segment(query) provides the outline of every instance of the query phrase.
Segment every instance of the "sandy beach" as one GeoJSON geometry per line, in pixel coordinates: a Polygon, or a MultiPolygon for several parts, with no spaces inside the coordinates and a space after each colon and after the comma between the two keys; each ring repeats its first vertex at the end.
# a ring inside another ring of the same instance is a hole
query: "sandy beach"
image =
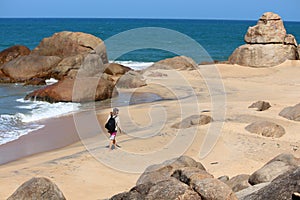
{"type": "MultiPolygon", "coordinates": [[[[134,186],[140,174],[146,166],[184,154],[189,156],[200,162],[206,167],[207,171],[217,177],[224,175],[231,177],[240,174],[251,174],[275,156],[281,153],[290,153],[300,158],[300,123],[283,118],[278,115],[283,108],[297,104],[300,98],[299,87],[300,61],[287,61],[277,66],[268,68],[254,68],[225,64],[219,64],[215,65],[219,72],[225,91],[222,95],[226,101],[222,108],[212,106],[209,88],[205,83],[213,83],[218,77],[213,74],[207,79],[194,70],[154,70],[167,76],[153,77],[146,73],[148,86],[129,91],[136,93],[151,92],[162,96],[165,100],[149,103],[120,107],[120,115],[122,128],[126,134],[118,134],[117,139],[122,148],[110,151],[106,147],[109,141],[106,133],[103,133],[103,125],[110,110],[106,109],[83,113],[76,116],[70,116],[48,120],[44,128],[22,137],[15,141],[0,146],[0,162],[3,163],[20,158],[15,161],[0,165],[0,199],[6,199],[24,182],[34,177],[46,177],[55,182],[62,191],[67,199],[104,199],[109,198],[113,195],[128,190],[134,186]],[[250,133],[245,130],[246,126],[258,120],[266,120],[274,122],[284,127],[286,134],[280,138],[268,138],[250,133]],[[196,114],[214,115],[224,109],[225,113],[224,120],[220,121],[216,120],[210,124],[179,130],[170,127],[175,123],[180,122],[183,118],[196,114]],[[211,127],[219,123],[221,127],[217,142],[207,156],[200,158],[199,154],[204,141],[211,127]],[[269,101],[272,107],[262,113],[248,107],[253,103],[260,100],[269,101]],[[41,153],[26,156],[37,152],[41,153]]],[[[202,66],[204,74],[209,75],[211,66],[202,66]]]]}

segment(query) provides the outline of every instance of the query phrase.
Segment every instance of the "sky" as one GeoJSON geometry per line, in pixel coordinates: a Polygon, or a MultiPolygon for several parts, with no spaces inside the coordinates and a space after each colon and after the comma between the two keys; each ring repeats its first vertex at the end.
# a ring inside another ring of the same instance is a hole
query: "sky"
{"type": "Polygon", "coordinates": [[[141,18],[196,19],[213,19],[256,20],[265,12],[271,11],[278,14],[286,21],[300,21],[300,0],[218,0],[147,0],[149,1],[141,0],[61,0],[0,0],[0,18],[11,17],[44,17],[71,18],[69,17],[79,18],[141,18]]]}

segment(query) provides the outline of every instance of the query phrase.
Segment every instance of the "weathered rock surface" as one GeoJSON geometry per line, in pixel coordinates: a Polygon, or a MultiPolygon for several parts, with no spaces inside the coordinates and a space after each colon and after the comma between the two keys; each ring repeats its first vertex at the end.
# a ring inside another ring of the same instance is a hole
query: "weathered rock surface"
{"type": "Polygon", "coordinates": [[[257,108],[257,111],[264,111],[270,108],[271,106],[269,102],[262,101],[258,101],[254,103],[249,106],[248,108],[257,108]]]}
{"type": "Polygon", "coordinates": [[[76,79],[66,78],[52,85],[46,86],[45,88],[39,89],[25,96],[25,100],[37,100],[46,101],[51,103],[56,102],[80,102],[97,101],[107,99],[113,97],[114,88],[114,84],[110,81],[103,78],[88,78],[78,78],[76,79]]]}
{"type": "Polygon", "coordinates": [[[176,123],[173,125],[172,124],[172,128],[181,129],[188,128],[192,126],[199,125],[204,125],[209,123],[213,121],[213,120],[210,116],[204,115],[193,115],[184,119],[180,122],[176,123]]]}
{"type": "Polygon", "coordinates": [[[182,156],[177,159],[168,160],[161,164],[153,165],[149,166],[145,171],[139,178],[137,181],[137,185],[142,184],[144,184],[148,182],[154,183],[154,184],[162,180],[168,179],[175,171],[185,167],[192,167],[197,168],[201,170],[205,170],[204,166],[200,163],[195,161],[189,157],[185,156],[182,156]]]}
{"type": "Polygon", "coordinates": [[[55,184],[48,179],[44,178],[33,178],[28,181],[22,184],[8,199],[9,200],[23,200],[27,199],[46,200],[65,200],[65,198],[63,194],[55,184]]]}
{"type": "Polygon", "coordinates": [[[231,178],[230,180],[224,182],[232,189],[233,192],[237,192],[244,189],[249,187],[251,186],[248,181],[248,180],[250,176],[250,175],[245,174],[241,174],[231,178]]]}
{"type": "Polygon", "coordinates": [[[62,58],[65,58],[70,56],[74,56],[80,54],[88,54],[91,52],[98,54],[102,59],[103,64],[108,63],[106,51],[104,43],[101,39],[94,36],[90,34],[79,32],[73,32],[63,31],[55,34],[48,38],[44,38],[36,48],[31,53],[35,55],[46,56],[58,56],[62,58]]]}
{"type": "Polygon", "coordinates": [[[237,200],[237,198],[233,191],[232,191],[230,187],[221,181],[217,179],[210,178],[206,178],[206,179],[192,181],[190,186],[198,193],[199,193],[202,199],[221,200],[237,200]]]}
{"type": "Polygon", "coordinates": [[[261,200],[270,199],[275,200],[292,199],[292,196],[294,192],[299,192],[300,190],[300,167],[295,168],[297,169],[292,169],[288,171],[274,179],[271,183],[257,191],[246,196],[240,199],[243,200],[261,200]]]}
{"type": "Polygon", "coordinates": [[[51,73],[51,69],[58,64],[61,60],[61,58],[56,56],[45,56],[27,55],[29,56],[25,56],[19,57],[3,65],[2,66],[1,68],[3,72],[10,80],[10,82],[24,82],[33,78],[47,78],[49,77],[51,73]]]}
{"type": "Polygon", "coordinates": [[[128,71],[122,76],[118,79],[117,83],[117,87],[122,88],[136,88],[141,87],[147,85],[146,82],[146,81],[142,75],[137,72],[133,71],[128,71]]]}
{"type": "Polygon", "coordinates": [[[249,27],[244,39],[246,40],[244,41],[250,44],[260,44],[279,43],[283,43],[286,36],[286,31],[282,20],[280,16],[277,14],[270,12],[265,12],[260,18],[255,26],[251,27],[249,27]]]}
{"type": "Polygon", "coordinates": [[[268,67],[275,66],[282,63],[286,60],[295,60],[299,58],[297,51],[297,43],[295,38],[292,34],[287,34],[282,20],[280,16],[272,12],[268,12],[263,14],[256,25],[252,27],[249,27],[244,39],[247,44],[241,46],[236,49],[229,58],[229,63],[233,64],[237,64],[245,66],[256,67],[268,67]]]}
{"type": "Polygon", "coordinates": [[[279,114],[281,116],[290,120],[299,121],[300,121],[300,103],[294,106],[284,108],[279,114]]]}
{"type": "Polygon", "coordinates": [[[252,133],[253,133],[267,137],[273,137],[277,138],[282,137],[285,133],[285,131],[283,127],[279,125],[272,122],[266,121],[257,121],[245,127],[246,130],[252,133]]]}
{"type": "Polygon", "coordinates": [[[296,48],[294,45],[272,44],[246,44],[237,48],[229,58],[229,62],[232,64],[238,64],[243,66],[258,67],[256,68],[263,67],[270,67],[275,66],[282,63],[287,60],[295,60],[297,59],[297,55],[296,48]]]}
{"type": "Polygon", "coordinates": [[[28,47],[20,45],[16,45],[3,50],[3,51],[0,52],[0,66],[18,57],[22,56],[29,55],[31,51],[30,50],[28,47]]]}
{"type": "Polygon", "coordinates": [[[251,186],[239,191],[235,193],[238,199],[240,200],[253,193],[254,193],[259,190],[265,187],[271,183],[269,182],[264,182],[266,183],[262,183],[251,186]]]}
{"type": "Polygon", "coordinates": [[[111,200],[138,200],[142,199],[153,200],[159,199],[164,200],[174,199],[197,200],[205,199],[218,200],[236,200],[237,198],[231,189],[224,183],[217,179],[214,179],[213,176],[206,171],[202,164],[195,161],[189,157],[185,156],[182,156],[178,158],[166,161],[161,164],[149,166],[137,181],[137,186],[133,187],[129,192],[123,192],[112,197],[111,200]]]}
{"type": "Polygon", "coordinates": [[[157,62],[152,65],[143,71],[145,71],[159,69],[163,69],[168,70],[172,69],[181,70],[192,70],[197,69],[198,66],[193,59],[190,58],[185,56],[175,56],[177,57],[169,58],[165,59],[157,62]]]}
{"type": "Polygon", "coordinates": [[[123,75],[132,69],[130,69],[130,68],[117,63],[109,63],[104,65],[105,68],[104,73],[114,76],[118,76],[123,75]]]}
{"type": "Polygon", "coordinates": [[[249,183],[253,185],[254,185],[265,182],[270,182],[277,177],[282,174],[288,171],[296,168],[300,163],[299,159],[290,154],[280,154],[271,160],[265,165],[260,169],[254,172],[249,178],[249,183]]]}

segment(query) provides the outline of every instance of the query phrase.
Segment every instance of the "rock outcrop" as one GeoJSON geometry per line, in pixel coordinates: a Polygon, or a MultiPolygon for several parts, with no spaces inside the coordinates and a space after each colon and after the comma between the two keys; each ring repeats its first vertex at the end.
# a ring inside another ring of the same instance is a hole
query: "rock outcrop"
{"type": "Polygon", "coordinates": [[[213,178],[213,176],[206,171],[202,164],[186,156],[182,156],[178,158],[166,161],[164,163],[148,167],[138,180],[136,186],[132,188],[129,192],[124,192],[113,196],[110,200],[133,200],[146,199],[150,200],[161,199],[174,199],[199,200],[203,199],[222,200],[238,200],[229,186],[217,179],[213,178]]]}
{"type": "Polygon", "coordinates": [[[297,168],[289,170],[284,173],[276,178],[269,184],[255,192],[252,193],[246,196],[239,198],[242,200],[261,200],[270,199],[275,200],[292,199],[293,194],[300,191],[300,167],[297,167],[297,168]]]}
{"type": "Polygon", "coordinates": [[[117,83],[117,87],[122,88],[136,88],[141,87],[147,85],[145,80],[142,75],[137,72],[133,71],[128,71],[122,76],[118,79],[117,83]]]}
{"type": "Polygon", "coordinates": [[[246,130],[252,133],[253,133],[267,137],[272,137],[277,138],[282,137],[285,133],[285,129],[281,126],[272,122],[266,121],[257,121],[245,127],[246,130]]]}
{"type": "Polygon", "coordinates": [[[0,52],[0,66],[18,57],[22,56],[29,55],[31,51],[30,50],[28,47],[20,45],[16,45],[3,50],[3,51],[0,52]]]}
{"type": "Polygon", "coordinates": [[[184,119],[180,122],[176,123],[172,125],[172,128],[181,129],[188,128],[197,125],[204,125],[209,123],[213,121],[213,120],[210,116],[206,115],[193,115],[184,119]]]}
{"type": "Polygon", "coordinates": [[[25,82],[33,78],[41,78],[46,79],[51,77],[51,72],[52,68],[56,66],[61,60],[61,58],[56,56],[45,56],[27,55],[29,56],[25,56],[19,57],[3,65],[2,66],[2,72],[8,77],[9,77],[10,82],[25,82]]]}
{"type": "Polygon", "coordinates": [[[287,119],[296,121],[300,121],[300,103],[294,106],[284,108],[279,114],[281,116],[287,119]]]}
{"type": "Polygon", "coordinates": [[[268,12],[263,14],[256,25],[252,27],[249,27],[244,39],[247,44],[241,46],[236,49],[229,58],[229,62],[232,64],[237,64],[245,66],[256,67],[271,67],[282,63],[286,60],[295,60],[299,58],[297,50],[297,43],[295,38],[292,34],[287,34],[282,20],[280,16],[272,12],[268,12]]]}
{"type": "Polygon", "coordinates": [[[258,101],[254,103],[249,106],[248,108],[257,108],[257,111],[264,111],[270,108],[271,106],[269,102],[262,101],[258,101]]]}
{"type": "Polygon", "coordinates": [[[22,184],[8,199],[9,200],[33,199],[42,200],[64,200],[66,199],[63,194],[55,184],[48,179],[46,178],[33,178],[28,181],[22,184]]]}
{"type": "Polygon", "coordinates": [[[35,55],[46,56],[58,56],[62,58],[73,56],[80,54],[88,54],[92,52],[97,53],[101,57],[103,64],[108,63],[108,60],[104,43],[101,39],[94,36],[90,34],[79,32],[73,32],[63,31],[55,34],[48,38],[44,38],[37,47],[33,50],[31,54],[35,55]]]}
{"type": "Polygon", "coordinates": [[[144,72],[149,70],[162,69],[169,70],[173,69],[180,70],[193,70],[197,69],[198,66],[193,59],[185,56],[176,56],[176,57],[164,59],[155,63],[146,69],[142,71],[144,71],[144,72]]]}
{"type": "Polygon", "coordinates": [[[81,102],[98,101],[107,99],[112,97],[114,93],[114,85],[112,81],[109,81],[103,78],[99,78],[86,78],[82,79],[78,78],[76,79],[66,78],[52,85],[47,86],[41,89],[36,90],[30,94],[26,95],[25,100],[33,100],[46,101],[51,103],[60,102],[81,102]]]}
{"type": "Polygon", "coordinates": [[[292,155],[290,154],[280,154],[271,160],[265,165],[260,169],[254,172],[249,178],[249,183],[253,185],[260,184],[258,183],[270,182],[280,175],[290,170],[292,170],[296,168],[300,165],[300,160],[292,155]]]}

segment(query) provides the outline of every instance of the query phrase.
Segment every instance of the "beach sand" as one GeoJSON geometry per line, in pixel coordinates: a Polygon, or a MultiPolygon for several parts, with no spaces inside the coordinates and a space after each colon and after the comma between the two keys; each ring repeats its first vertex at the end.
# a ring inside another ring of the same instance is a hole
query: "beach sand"
{"type": "Polygon", "coordinates": [[[235,65],[221,64],[216,65],[224,85],[226,94],[221,91],[214,97],[221,104],[216,108],[211,102],[210,89],[206,84],[217,84],[215,73],[211,73],[209,69],[214,66],[203,66],[202,74],[192,71],[175,71],[157,70],[169,76],[155,77],[146,76],[149,86],[130,91],[134,93],[145,92],[151,92],[159,94],[167,100],[150,103],[120,107],[120,115],[122,127],[126,134],[118,134],[117,141],[123,148],[110,151],[107,147],[109,140],[103,130],[103,125],[109,111],[108,109],[92,112],[82,113],[77,116],[71,116],[48,120],[44,128],[5,145],[0,145],[0,153],[2,162],[8,158],[22,158],[0,166],[0,199],[6,199],[24,182],[33,177],[46,177],[55,182],[62,191],[67,199],[104,199],[121,192],[127,191],[134,186],[139,176],[146,166],[184,154],[189,156],[200,162],[206,167],[207,171],[217,177],[224,175],[231,177],[240,174],[250,174],[261,167],[271,159],[281,153],[290,153],[300,158],[300,123],[283,118],[278,115],[283,108],[297,104],[300,98],[299,87],[300,61],[287,61],[279,66],[268,68],[252,68],[235,65]],[[249,133],[244,129],[247,125],[258,120],[267,120],[277,123],[285,128],[286,134],[280,138],[268,138],[249,133]],[[219,119],[210,124],[179,130],[170,127],[175,123],[188,116],[200,113],[213,116],[224,109],[226,113],[223,121],[219,119]],[[247,107],[259,100],[269,101],[272,107],[265,111],[260,112],[247,107]],[[214,137],[218,139],[212,150],[203,158],[199,156],[205,139],[210,139],[214,145],[214,137]],[[210,128],[220,124],[221,130],[216,134],[210,134],[210,128]],[[32,149],[46,151],[28,157],[24,156],[35,152],[25,152],[32,149]],[[222,103],[225,96],[226,104],[222,103]],[[64,148],[55,149],[60,146],[64,148]],[[49,151],[52,146],[54,150],[49,151]]]}

